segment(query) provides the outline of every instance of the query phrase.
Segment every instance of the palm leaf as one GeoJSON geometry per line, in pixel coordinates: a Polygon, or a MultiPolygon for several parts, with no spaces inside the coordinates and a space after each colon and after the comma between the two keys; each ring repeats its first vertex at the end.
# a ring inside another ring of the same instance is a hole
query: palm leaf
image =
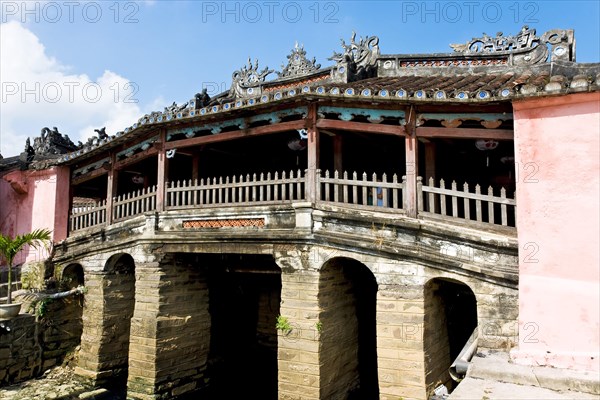
{"type": "Polygon", "coordinates": [[[36,249],[42,246],[47,247],[51,241],[51,231],[46,229],[36,229],[34,231],[16,236],[12,239],[8,236],[0,235],[0,254],[6,261],[8,265],[8,292],[7,303],[10,304],[12,300],[11,291],[13,262],[15,257],[24,247],[28,245],[36,249]]]}

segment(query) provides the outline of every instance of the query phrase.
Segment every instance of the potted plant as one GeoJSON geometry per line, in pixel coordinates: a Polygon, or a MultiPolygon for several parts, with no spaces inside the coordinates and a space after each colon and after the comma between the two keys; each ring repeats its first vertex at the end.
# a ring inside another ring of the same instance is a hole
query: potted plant
{"type": "Polygon", "coordinates": [[[13,238],[0,234],[0,256],[6,260],[8,268],[8,275],[7,299],[6,304],[0,304],[0,319],[5,318],[10,318],[16,316],[20,311],[21,303],[12,304],[12,273],[14,257],[27,245],[37,248],[41,246],[47,246],[51,240],[51,231],[44,229],[38,229],[29,233],[18,235],[13,238]]]}

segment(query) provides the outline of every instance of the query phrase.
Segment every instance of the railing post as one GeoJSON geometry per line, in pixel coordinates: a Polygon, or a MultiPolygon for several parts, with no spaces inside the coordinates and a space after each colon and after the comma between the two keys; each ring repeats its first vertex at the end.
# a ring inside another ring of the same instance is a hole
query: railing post
{"type": "Polygon", "coordinates": [[[418,208],[417,177],[418,173],[418,155],[417,146],[418,142],[416,136],[416,110],[411,106],[408,115],[406,126],[406,131],[407,135],[405,141],[406,165],[406,176],[405,193],[403,193],[404,204],[403,205],[407,216],[417,218],[418,208]]]}
{"type": "Polygon", "coordinates": [[[163,128],[160,133],[159,137],[158,148],[159,146],[157,157],[158,161],[157,172],[158,170],[157,183],[157,190],[156,197],[157,201],[156,206],[156,211],[161,212],[165,210],[166,179],[166,169],[167,167],[165,143],[165,131],[163,128]]]}
{"type": "Polygon", "coordinates": [[[308,137],[307,152],[308,161],[307,165],[306,182],[305,191],[306,189],[306,201],[314,204],[319,200],[317,197],[317,171],[319,168],[319,133],[316,126],[317,110],[317,104],[310,104],[306,121],[306,128],[308,137]]]}

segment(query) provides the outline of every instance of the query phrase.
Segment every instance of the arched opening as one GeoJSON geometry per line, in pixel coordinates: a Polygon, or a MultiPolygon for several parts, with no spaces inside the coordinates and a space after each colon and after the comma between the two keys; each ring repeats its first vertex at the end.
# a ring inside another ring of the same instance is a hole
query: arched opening
{"type": "Polygon", "coordinates": [[[99,355],[98,359],[100,376],[106,376],[106,383],[102,378],[98,379],[98,385],[107,385],[110,381],[110,390],[116,393],[124,393],[126,389],[126,383],[128,371],[128,359],[130,335],[130,324],[134,309],[135,301],[135,264],[133,258],[128,254],[118,254],[110,257],[106,264],[103,286],[103,297],[104,311],[102,317],[102,329],[103,333],[100,339],[99,355]]]}
{"type": "Polygon", "coordinates": [[[319,355],[321,367],[320,368],[320,398],[379,399],[379,394],[377,370],[376,329],[376,301],[377,285],[374,275],[364,264],[352,259],[339,257],[327,261],[323,266],[320,273],[318,298],[320,311],[319,323],[320,337],[319,355]]]}
{"type": "Polygon", "coordinates": [[[445,385],[450,392],[457,385],[450,377],[448,370],[462,349],[477,326],[477,305],[476,298],[472,290],[466,285],[457,281],[439,278],[435,278],[427,282],[424,293],[425,309],[424,344],[426,357],[426,383],[427,393],[432,393],[433,389],[441,384],[445,385]]]}
{"type": "Polygon", "coordinates": [[[271,255],[234,254],[198,254],[198,265],[203,266],[208,278],[209,296],[209,310],[211,317],[211,335],[207,374],[209,379],[207,399],[240,399],[251,398],[267,400],[276,400],[278,396],[277,384],[278,380],[276,319],[280,312],[281,290],[281,271],[271,255]]]}
{"type": "Polygon", "coordinates": [[[68,264],[62,271],[60,281],[59,283],[60,289],[70,290],[84,284],[84,274],[83,267],[79,264],[68,264]]]}

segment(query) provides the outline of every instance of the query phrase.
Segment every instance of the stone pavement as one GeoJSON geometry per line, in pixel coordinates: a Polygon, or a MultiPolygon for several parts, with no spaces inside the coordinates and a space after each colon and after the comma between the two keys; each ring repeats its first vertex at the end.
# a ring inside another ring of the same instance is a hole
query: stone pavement
{"type": "Polygon", "coordinates": [[[600,377],[599,373],[582,372],[544,367],[533,367],[517,365],[510,362],[507,353],[494,353],[482,354],[478,353],[472,360],[467,376],[449,396],[449,400],[471,400],[538,399],[543,400],[600,399],[600,377]]]}
{"type": "Polygon", "coordinates": [[[47,371],[39,378],[30,380],[17,384],[0,388],[0,400],[48,400],[52,399],[61,400],[73,400],[77,399],[96,400],[120,400],[122,397],[117,396],[104,389],[94,389],[74,375],[72,367],[56,367],[47,371]]]}

